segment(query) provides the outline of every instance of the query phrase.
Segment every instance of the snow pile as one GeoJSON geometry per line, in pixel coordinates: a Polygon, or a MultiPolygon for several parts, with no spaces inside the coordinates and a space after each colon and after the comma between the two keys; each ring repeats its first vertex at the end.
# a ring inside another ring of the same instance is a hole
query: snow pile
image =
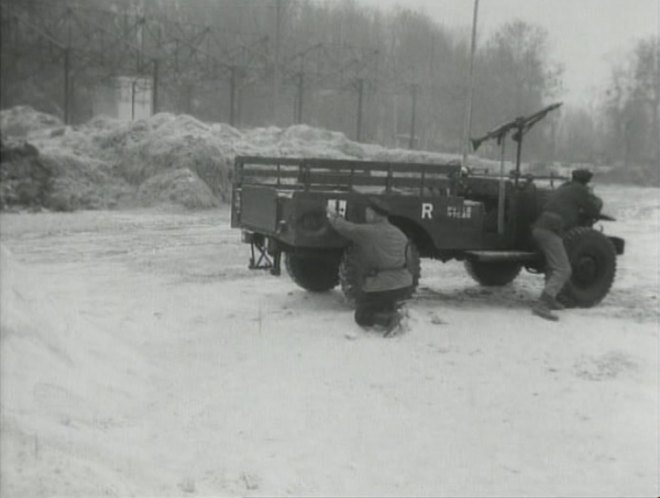
{"type": "Polygon", "coordinates": [[[45,113],[39,112],[28,106],[17,106],[10,109],[0,112],[0,128],[4,134],[21,137],[25,137],[32,132],[62,127],[63,123],[59,118],[45,113]]]}
{"type": "Polygon", "coordinates": [[[40,161],[52,172],[53,177],[52,188],[45,207],[60,211],[71,211],[79,209],[98,209],[116,207],[131,196],[132,189],[128,183],[121,178],[114,175],[110,165],[100,160],[64,152],[45,154],[40,161]]]}
{"type": "Polygon", "coordinates": [[[71,148],[57,147],[41,147],[41,150],[29,143],[9,138],[2,138],[2,161],[0,169],[0,207],[4,209],[21,208],[44,208],[61,211],[72,211],[78,209],[95,209],[113,207],[120,204],[131,195],[131,187],[127,182],[113,173],[111,164],[71,148]]]}
{"type": "Polygon", "coordinates": [[[162,203],[175,202],[187,208],[210,208],[219,205],[210,188],[188,168],[163,172],[150,177],[141,184],[138,193],[140,200],[147,205],[162,203]]]}
{"type": "MultiPolygon", "coordinates": [[[[131,139],[121,150],[120,158],[117,164],[118,170],[129,182],[138,185],[155,175],[174,170],[184,170],[205,182],[213,194],[227,199],[230,191],[228,176],[234,154],[232,150],[227,150],[227,144],[213,134],[211,127],[189,116],[175,116],[168,114],[159,114],[148,120],[138,122],[128,132],[135,133],[136,126],[142,128],[143,136],[137,140],[131,139]]],[[[170,199],[174,202],[193,208],[209,207],[206,195],[199,197],[198,202],[194,202],[199,189],[193,188],[188,192],[181,191],[182,196],[170,199]]],[[[177,175],[161,176],[161,185],[171,191],[162,181],[167,178],[176,179],[177,175]]]]}
{"type": "Polygon", "coordinates": [[[39,160],[39,152],[35,147],[24,141],[3,136],[0,140],[0,158],[2,167],[0,169],[0,208],[4,209],[17,205],[30,205],[34,203],[41,204],[47,196],[51,179],[51,173],[39,160]]]}
{"type": "Polygon", "coordinates": [[[37,128],[28,134],[29,141],[39,150],[41,161],[53,177],[46,200],[34,199],[30,204],[51,209],[69,211],[82,208],[90,209],[115,207],[135,203],[148,204],[164,202],[177,204],[191,208],[205,208],[217,205],[219,199],[227,199],[229,194],[229,172],[235,153],[224,151],[225,145],[211,131],[211,127],[188,116],[176,116],[169,114],[159,114],[149,119],[128,123],[99,116],[82,126],[58,128],[55,132],[37,128]],[[154,188],[160,188],[161,192],[155,193],[154,188]]]}
{"type": "Polygon", "coordinates": [[[238,146],[242,154],[288,157],[312,157],[346,159],[344,158],[367,159],[366,145],[350,141],[343,133],[311,127],[307,125],[294,125],[284,129],[275,127],[259,128],[247,130],[238,146]]]}

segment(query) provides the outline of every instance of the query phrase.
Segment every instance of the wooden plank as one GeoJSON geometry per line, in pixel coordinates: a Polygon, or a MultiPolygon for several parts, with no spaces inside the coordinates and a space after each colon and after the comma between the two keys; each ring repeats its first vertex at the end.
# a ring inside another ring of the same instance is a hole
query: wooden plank
{"type": "Polygon", "coordinates": [[[305,160],[301,158],[281,158],[273,157],[251,156],[236,156],[235,160],[236,164],[241,164],[246,165],[250,164],[275,165],[279,164],[284,165],[298,166],[304,162],[305,160]]]}
{"type": "MultiPolygon", "coordinates": [[[[319,185],[332,184],[363,186],[380,186],[385,187],[389,184],[390,187],[422,187],[421,176],[417,177],[393,177],[389,178],[385,176],[355,176],[351,177],[347,175],[322,173],[310,172],[307,181],[310,185],[319,185]]],[[[450,183],[447,179],[433,179],[425,178],[423,188],[448,188],[450,183]]]]}
{"type": "Polygon", "coordinates": [[[445,189],[450,186],[450,182],[446,179],[433,179],[425,178],[422,186],[421,178],[395,178],[397,177],[391,179],[390,184],[392,187],[396,187],[437,188],[445,189]]]}
{"type": "Polygon", "coordinates": [[[275,169],[268,170],[266,169],[255,170],[252,169],[248,170],[243,170],[242,174],[245,177],[258,177],[279,178],[297,178],[301,175],[298,170],[293,171],[291,170],[288,171],[284,170],[278,171],[275,169]]]}
{"type": "Polygon", "coordinates": [[[412,163],[345,160],[313,159],[306,159],[304,165],[311,168],[348,169],[371,171],[413,173],[420,173],[424,170],[427,174],[432,173],[447,175],[455,174],[460,172],[460,165],[431,163],[412,163]]]}
{"type": "Polygon", "coordinates": [[[422,171],[438,173],[449,175],[460,172],[460,165],[456,164],[438,163],[416,163],[372,161],[345,159],[307,158],[283,158],[252,156],[237,156],[235,160],[237,165],[267,165],[298,166],[302,165],[306,168],[314,169],[317,168],[326,168],[334,171],[338,170],[371,171],[383,171],[421,173],[422,171]]]}

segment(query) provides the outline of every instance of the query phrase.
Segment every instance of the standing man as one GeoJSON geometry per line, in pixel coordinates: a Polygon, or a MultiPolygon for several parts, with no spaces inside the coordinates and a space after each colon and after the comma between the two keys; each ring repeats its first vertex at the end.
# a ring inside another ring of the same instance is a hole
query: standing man
{"type": "Polygon", "coordinates": [[[563,243],[563,233],[579,225],[582,218],[594,218],[598,216],[602,207],[602,200],[593,194],[588,185],[592,177],[592,172],[584,169],[573,170],[571,181],[565,183],[551,193],[544,206],[541,214],[532,226],[532,237],[544,254],[546,259],[546,280],[545,287],[539,299],[532,308],[533,313],[545,319],[557,321],[559,317],[551,311],[563,309],[562,305],[555,299],[571,276],[571,265],[563,243]]]}
{"type": "Polygon", "coordinates": [[[413,278],[407,267],[407,259],[408,239],[403,232],[388,221],[388,209],[376,198],[369,198],[365,213],[366,223],[360,224],[347,221],[330,208],[327,209],[328,222],[336,231],[357,245],[361,251],[364,279],[361,285],[362,291],[356,301],[355,321],[362,327],[380,326],[385,329],[385,336],[392,334],[400,323],[401,315],[397,308],[397,303],[408,295],[413,282],[413,278]]]}

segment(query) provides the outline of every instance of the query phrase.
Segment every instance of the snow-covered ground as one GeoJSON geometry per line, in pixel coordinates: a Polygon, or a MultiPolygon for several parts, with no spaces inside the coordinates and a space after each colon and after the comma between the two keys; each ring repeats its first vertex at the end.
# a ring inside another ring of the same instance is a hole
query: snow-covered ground
{"type": "Polygon", "coordinates": [[[171,209],[1,215],[1,426],[0,493],[1,497],[194,496],[658,496],[658,377],[660,205],[658,189],[600,187],[609,212],[621,220],[607,224],[605,230],[628,241],[613,290],[597,308],[564,311],[558,324],[533,317],[528,307],[541,289],[541,277],[523,274],[510,286],[495,290],[477,287],[459,264],[424,261],[420,290],[410,304],[410,330],[390,340],[358,329],[339,291],[313,295],[298,288],[286,275],[279,278],[247,270],[247,247],[240,243],[240,232],[230,229],[228,208],[186,213],[171,209]]]}

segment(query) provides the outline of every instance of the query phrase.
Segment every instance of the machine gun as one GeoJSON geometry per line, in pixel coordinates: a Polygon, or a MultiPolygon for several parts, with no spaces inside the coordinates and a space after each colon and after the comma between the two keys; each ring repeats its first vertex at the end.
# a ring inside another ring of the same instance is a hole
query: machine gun
{"type": "Polygon", "coordinates": [[[526,117],[519,117],[509,122],[503,124],[481,137],[471,139],[472,144],[475,151],[485,141],[491,139],[496,139],[498,144],[502,146],[502,168],[504,163],[504,139],[509,132],[515,131],[512,137],[517,143],[517,147],[515,177],[515,184],[517,187],[520,174],[521,153],[523,136],[539,121],[545,117],[549,112],[558,108],[564,103],[558,102],[546,107],[537,112],[526,117]]]}
{"type": "Polygon", "coordinates": [[[532,126],[542,119],[551,111],[560,107],[563,102],[558,102],[548,106],[537,112],[526,117],[518,117],[511,121],[503,124],[481,137],[470,139],[475,152],[483,142],[490,139],[496,139],[499,146],[510,131],[516,130],[512,138],[518,143],[522,142],[523,135],[532,128],[532,126]]]}
{"type": "Polygon", "coordinates": [[[535,124],[546,116],[551,111],[560,107],[563,103],[557,102],[546,107],[537,112],[526,117],[519,117],[509,122],[502,124],[482,137],[470,139],[475,152],[483,142],[490,139],[496,139],[501,148],[500,175],[498,201],[498,233],[503,235],[504,231],[505,182],[504,174],[505,154],[505,140],[506,136],[509,132],[514,131],[512,138],[517,142],[516,161],[516,165],[514,177],[514,187],[518,187],[520,175],[521,157],[522,143],[523,137],[535,124]]]}

